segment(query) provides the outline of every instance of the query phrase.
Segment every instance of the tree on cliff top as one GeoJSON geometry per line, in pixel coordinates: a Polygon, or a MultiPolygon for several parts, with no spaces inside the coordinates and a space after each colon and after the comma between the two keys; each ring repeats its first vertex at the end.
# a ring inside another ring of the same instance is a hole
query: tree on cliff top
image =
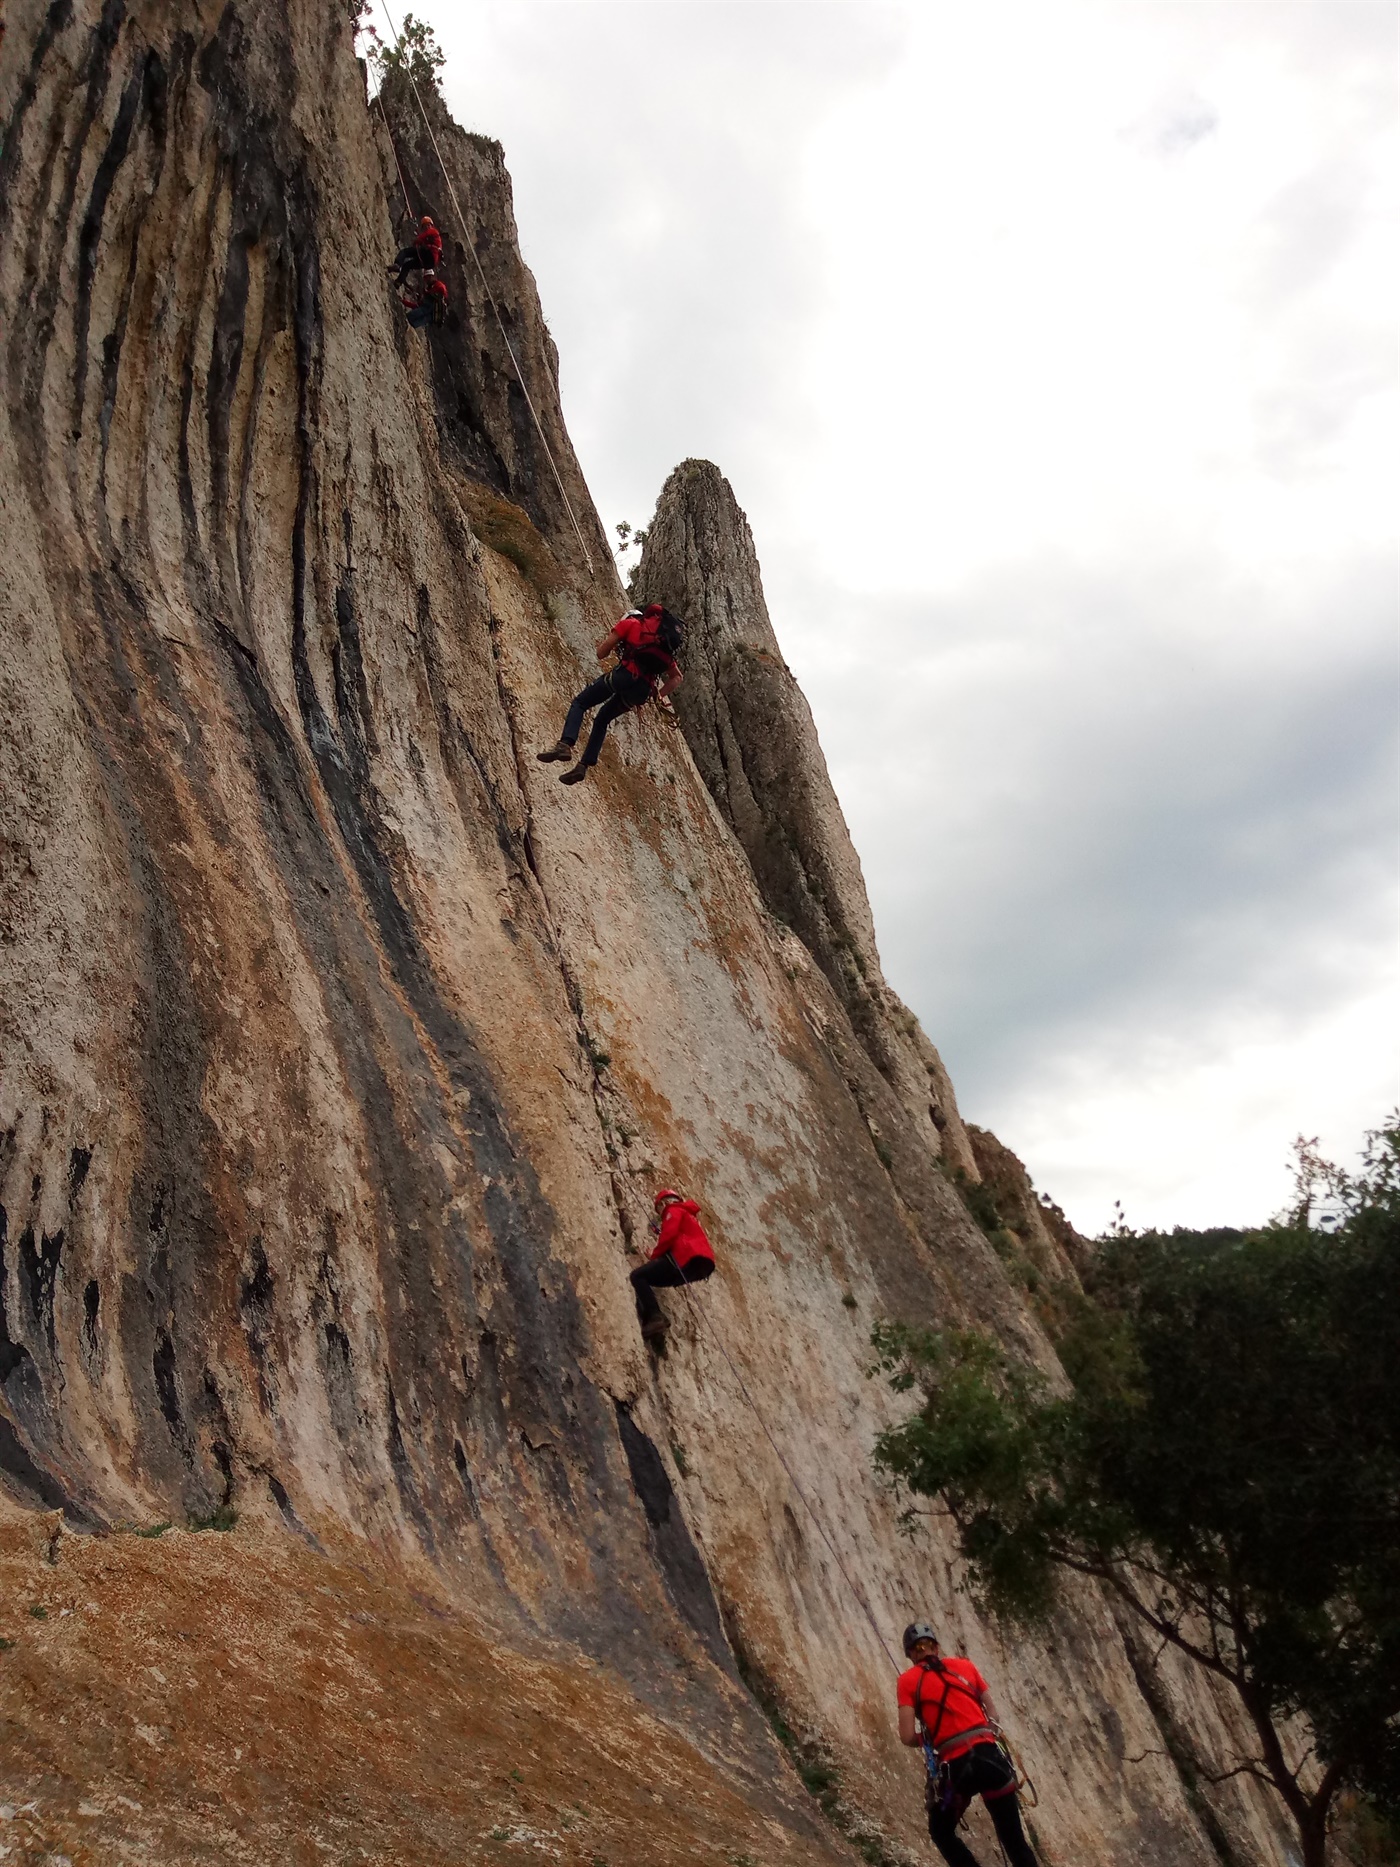
{"type": "MultiPolygon", "coordinates": [[[[385,45],[371,25],[362,28],[373,37],[369,56],[381,82],[393,77],[408,78],[421,90],[431,87],[434,91],[439,89],[439,73],[446,61],[430,23],[405,13],[397,45],[385,45]]],[[[368,8],[361,6],[356,19],[357,27],[368,8]]]]}
{"type": "Polygon", "coordinates": [[[1369,1138],[1363,1172],[1354,1180],[1302,1149],[1300,1199],[1291,1215],[1260,1231],[1119,1235],[1100,1243],[1084,1296],[1057,1344],[1070,1387],[1061,1393],[978,1332],[877,1330],[878,1364],[898,1390],[920,1393],[920,1409],[877,1442],[876,1464],[908,1494],[936,1499],[955,1524],[974,1589],[993,1612],[1015,1622],[1044,1616],[1062,1570],[1098,1578],[1158,1637],[1234,1689],[1254,1734],[1253,1755],[1215,1758],[1208,1781],[1249,1773],[1276,1789],[1297,1827],[1305,1867],[1324,1867],[1330,1816],[1340,1790],[1355,1789],[1392,1817],[1400,1813],[1400,1120],[1369,1138]]]}

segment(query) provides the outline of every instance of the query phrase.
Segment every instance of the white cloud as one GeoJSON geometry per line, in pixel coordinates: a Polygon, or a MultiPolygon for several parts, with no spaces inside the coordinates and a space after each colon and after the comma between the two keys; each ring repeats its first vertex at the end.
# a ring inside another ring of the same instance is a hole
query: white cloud
{"type": "Polygon", "coordinates": [[[945,1049],[969,1114],[994,1126],[1083,1224],[1099,1224],[1116,1196],[1140,1222],[1259,1216],[1284,1199],[1288,1141],[1301,1128],[1342,1153],[1400,1092],[1387,1000],[1395,953],[1396,310],[1400,300],[1399,134],[1391,4],[1191,5],[1055,0],[1050,5],[448,4],[419,0],[450,56],[445,89],[461,121],[504,140],[524,245],[560,346],[566,413],[604,518],[643,521],[669,467],[692,453],[717,460],[752,518],[776,626],[812,703],[868,876],[888,971],[945,1049]]]}
{"type": "Polygon", "coordinates": [[[996,1113],[1059,1200],[1087,1230],[1101,1231],[1113,1221],[1113,1200],[1121,1199],[1127,1223],[1137,1228],[1253,1224],[1285,1207],[1289,1194],[1289,1147],[1298,1132],[1319,1138],[1323,1153],[1353,1168],[1361,1137],[1395,1102],[1395,1074],[1376,1034],[1400,1029],[1400,994],[1392,971],[1379,978],[1362,973],[1341,1003],[1300,1007],[1283,1022],[1225,1021],[1178,1037],[1124,1032],[1117,1043],[1060,1052],[1029,1089],[1009,1095],[996,1113]]]}
{"type": "Polygon", "coordinates": [[[1124,131],[1125,139],[1144,153],[1170,158],[1185,154],[1219,127],[1219,116],[1212,105],[1195,93],[1178,91],[1161,97],[1144,115],[1124,131]]]}

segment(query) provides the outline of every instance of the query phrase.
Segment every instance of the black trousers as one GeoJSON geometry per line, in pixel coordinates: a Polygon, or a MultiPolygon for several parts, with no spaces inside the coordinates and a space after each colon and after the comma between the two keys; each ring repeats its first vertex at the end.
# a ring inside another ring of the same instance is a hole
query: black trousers
{"type": "Polygon", "coordinates": [[[943,1799],[929,1808],[929,1835],[945,1860],[955,1867],[979,1867],[976,1856],[956,1834],[957,1827],[974,1796],[981,1794],[1010,1867],[1037,1867],[1035,1856],[1024,1834],[1015,1787],[1015,1771],[1002,1750],[991,1742],[979,1743],[946,1767],[946,1793],[943,1799]]]}
{"type": "Polygon", "coordinates": [[[398,270],[396,282],[401,287],[408,272],[415,269],[423,269],[428,266],[432,249],[421,249],[412,244],[400,250],[392,263],[398,270]]]}
{"type": "Polygon", "coordinates": [[[652,683],[649,678],[633,674],[619,666],[600,677],[576,695],[571,703],[561,737],[569,745],[576,743],[586,713],[596,706],[600,709],[594,720],[581,762],[587,767],[596,764],[609,725],[622,714],[644,703],[651,693],[652,683]]]}
{"type": "Polygon", "coordinates": [[[691,1259],[682,1271],[669,1256],[651,1261],[630,1274],[635,1294],[639,1322],[644,1325],[659,1318],[662,1313],[654,1292],[656,1288],[669,1288],[702,1281],[714,1271],[714,1260],[702,1257],[691,1259]]]}

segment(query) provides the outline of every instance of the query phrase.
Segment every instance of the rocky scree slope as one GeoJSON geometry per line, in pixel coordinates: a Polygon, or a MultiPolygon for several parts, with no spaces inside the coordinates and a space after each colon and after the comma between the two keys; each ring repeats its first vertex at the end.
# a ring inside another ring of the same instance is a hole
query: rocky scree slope
{"type": "MultiPolygon", "coordinates": [[[[1038,1319],[942,1168],[977,1169],[934,1056],[880,983],[868,908],[800,697],[774,670],[771,704],[787,731],[771,782],[746,750],[747,798],[707,767],[704,718],[687,712],[688,741],[648,713],[616,730],[595,781],[567,792],[536,761],[623,599],[559,412],[557,362],[517,240],[502,153],[429,105],[494,299],[540,415],[546,453],[464,245],[448,240],[453,312],[428,342],[404,330],[384,284],[398,191],[392,150],[354,59],[346,11],[323,0],[16,0],[0,54],[0,507],[4,514],[0,1140],[0,1467],[12,1495],[122,1549],[121,1526],[240,1513],[232,1546],[271,1577],[273,1531],[443,1605],[495,1653],[546,1655],[606,1710],[619,1690],[692,1747],[695,1770],[763,1818],[783,1859],[849,1857],[802,1792],[749,1687],[838,1768],[848,1818],[896,1846],[918,1844],[918,1765],[890,1743],[890,1666],[764,1433],[771,1433],[883,1630],[930,1610],[996,1674],[1040,1784],[1047,1860],[1208,1862],[1216,1856],[1107,1609],[1088,1595],[1054,1640],[1003,1650],[973,1619],[936,1530],[905,1543],[868,1460],[892,1401],[864,1376],[873,1319],[976,1315],[1050,1366],[1038,1319]],[[696,1320],[682,1304],[664,1364],[639,1344],[625,1273],[658,1177],[681,1181],[703,1201],[723,1260],[696,1320]],[[784,770],[801,791],[789,868],[777,861],[784,770]]],[[[385,101],[415,205],[452,220],[422,128],[392,90],[385,101]]],[[[1216,1798],[1240,1859],[1280,1859],[1253,1792],[1235,1783],[1216,1798]]],[[[712,594],[756,627],[757,573],[728,546],[712,594]]],[[[1183,1729],[1218,1717],[1209,1700],[1178,1691],[1169,1704],[1183,1729]]],[[[95,1757],[124,1715],[115,1704],[89,1726],[95,1757]]],[[[147,1586],[178,1590],[179,1545],[147,1586]]],[[[724,700],[740,742],[744,694],[724,700]]]]}
{"type": "Polygon", "coordinates": [[[240,1524],[233,1534],[64,1535],[59,1513],[20,1513],[0,1498],[0,1626],[11,1641],[0,1667],[0,1840],[7,1862],[146,1867],[156,1862],[368,1862],[436,1867],[543,1857],[570,1867],[676,1867],[778,1856],[793,1867],[828,1867],[838,1856],[823,1838],[794,1829],[599,1666],[497,1642],[419,1574],[411,1579],[365,1561],[365,1551],[320,1554],[276,1526],[240,1524]]]}

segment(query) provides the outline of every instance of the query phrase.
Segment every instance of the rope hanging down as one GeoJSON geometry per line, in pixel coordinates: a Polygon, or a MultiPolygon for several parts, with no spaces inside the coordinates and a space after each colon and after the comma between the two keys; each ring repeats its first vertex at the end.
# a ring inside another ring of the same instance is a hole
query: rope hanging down
{"type": "Polygon", "coordinates": [[[682,1288],[691,1314],[704,1328],[708,1337],[719,1349],[729,1367],[741,1394],[754,1416],[794,1490],[831,1555],[851,1594],[860,1608],[896,1673],[901,1671],[899,1663],[881,1631],[862,1591],[858,1587],[782,1452],[717,1332],[711,1331],[694,1301],[688,1284],[682,1283],[682,1288]]]}
{"type": "MultiPolygon", "coordinates": [[[[689,1285],[683,1282],[681,1288],[692,1317],[719,1349],[729,1367],[743,1398],[753,1413],[788,1479],[829,1551],[850,1592],[858,1604],[896,1673],[901,1671],[899,1663],[880,1630],[863,1592],[858,1588],[769,1429],[718,1333],[709,1328],[693,1298],[689,1285]]],[[[1018,1780],[1018,1788],[1024,1786],[1030,1793],[1030,1807],[1038,1806],[1038,1795],[1018,1756],[1004,1735],[999,1733],[998,1742],[1006,1753],[1018,1780]]],[[[1004,1867],[1009,1867],[1008,1857],[998,1835],[997,1843],[1004,1867]]]]}
{"type": "Polygon", "coordinates": [[[413,215],[406,179],[398,155],[392,132],[382,101],[382,92],[377,90],[375,100],[379,106],[381,116],[390,144],[404,199],[406,217],[412,221],[413,215]]]}
{"type": "Polygon", "coordinates": [[[403,66],[440,168],[467,247],[511,361],[517,381],[532,418],[583,554],[590,578],[595,577],[593,561],[576,516],[508,334],[500,311],[488,283],[415,79],[412,70],[411,53],[405,54],[399,33],[387,5],[381,0],[385,18],[403,62],[403,66]]]}
{"type": "MultiPolygon", "coordinates": [[[[830,1553],[842,1577],[897,1674],[902,1669],[879,1627],[863,1593],[857,1586],[825,1528],[795,1476],[717,1332],[710,1329],[692,1295],[689,1285],[683,1282],[681,1288],[691,1315],[698,1327],[703,1327],[707,1336],[719,1349],[729,1367],[742,1396],[752,1412],[793,1488],[830,1553]]],[[[1003,1733],[998,1731],[998,1744],[1005,1751],[1017,1780],[1017,1787],[1029,1791],[1029,1806],[1038,1806],[1038,1794],[1019,1756],[1003,1733]]],[[[997,1840],[1003,1863],[1007,1863],[1007,1856],[998,1836],[997,1840]]]]}

